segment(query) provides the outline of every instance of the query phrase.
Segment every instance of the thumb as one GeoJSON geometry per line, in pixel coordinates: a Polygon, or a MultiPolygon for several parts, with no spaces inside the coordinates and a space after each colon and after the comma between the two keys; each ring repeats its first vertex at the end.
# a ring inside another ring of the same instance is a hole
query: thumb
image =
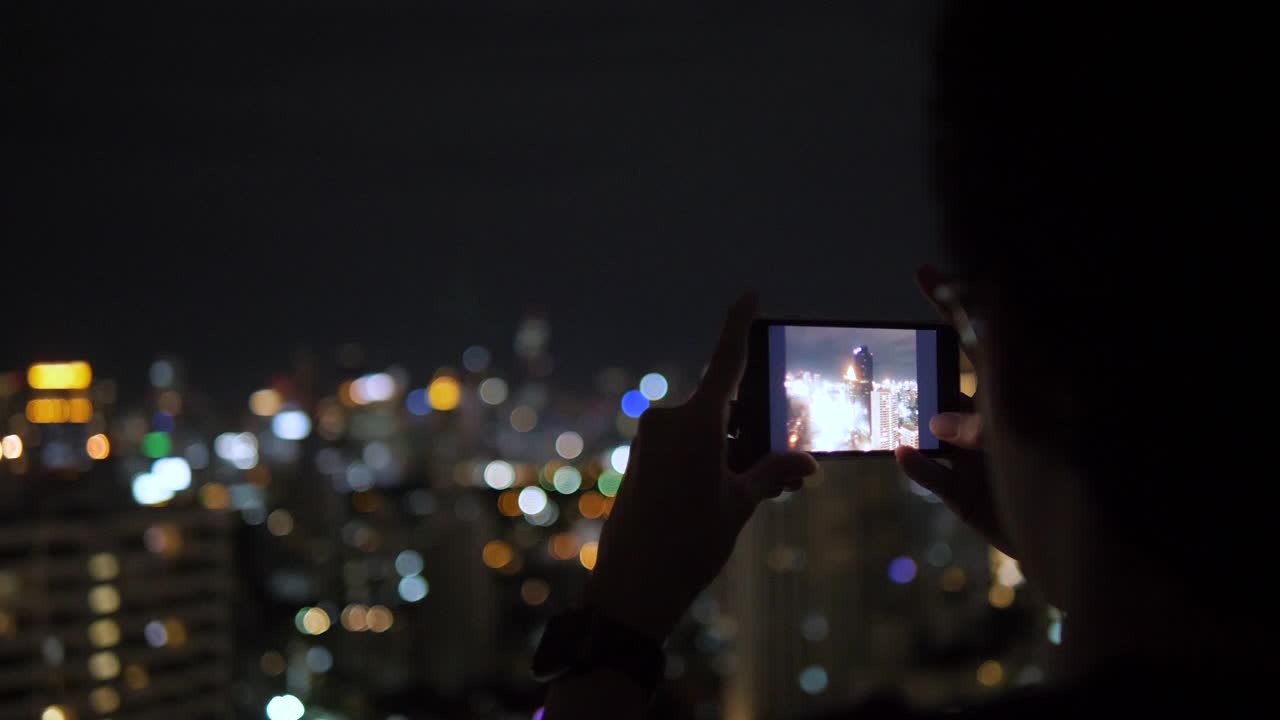
{"type": "Polygon", "coordinates": [[[806,452],[791,451],[767,455],[747,471],[731,479],[739,486],[740,495],[746,499],[751,507],[764,499],[778,496],[784,489],[794,485],[796,479],[806,477],[817,472],[818,466],[813,457],[806,452]]]}

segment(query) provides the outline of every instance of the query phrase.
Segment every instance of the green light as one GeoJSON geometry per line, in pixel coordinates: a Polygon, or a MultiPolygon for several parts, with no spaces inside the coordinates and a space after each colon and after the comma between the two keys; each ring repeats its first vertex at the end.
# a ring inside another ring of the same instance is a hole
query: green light
{"type": "Polygon", "coordinates": [[[165,432],[152,432],[144,435],[141,445],[142,453],[149,458],[160,458],[168,456],[171,452],[172,446],[170,435],[165,432]]]}
{"type": "Polygon", "coordinates": [[[556,491],[567,495],[576,492],[581,486],[581,475],[579,471],[572,466],[563,466],[556,470],[553,477],[553,483],[556,491]]]}
{"type": "Polygon", "coordinates": [[[306,630],[305,620],[307,613],[313,608],[309,607],[302,607],[295,615],[295,626],[300,633],[307,634],[311,634],[306,630]]]}
{"type": "Polygon", "coordinates": [[[608,497],[612,497],[616,495],[623,478],[621,474],[613,470],[605,470],[600,475],[597,481],[597,487],[600,493],[608,497]]]}

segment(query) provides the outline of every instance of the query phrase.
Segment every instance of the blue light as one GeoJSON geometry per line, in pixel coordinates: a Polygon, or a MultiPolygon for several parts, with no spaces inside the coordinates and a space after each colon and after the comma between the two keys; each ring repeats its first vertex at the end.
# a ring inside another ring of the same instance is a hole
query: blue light
{"type": "Polygon", "coordinates": [[[429,589],[427,581],[419,575],[411,575],[401,579],[398,585],[398,591],[401,598],[406,601],[411,603],[420,601],[427,596],[429,589]]]}
{"type": "Polygon", "coordinates": [[[307,437],[311,430],[311,421],[305,412],[297,409],[291,409],[280,412],[272,418],[272,432],[278,437],[285,440],[301,440],[307,437]]]}
{"type": "Polygon", "coordinates": [[[814,695],[821,693],[827,689],[829,680],[827,672],[822,666],[816,665],[811,665],[802,670],[799,674],[798,678],[798,682],[802,690],[807,694],[814,695]]]}
{"type": "Polygon", "coordinates": [[[896,583],[901,584],[905,584],[911,582],[916,575],[917,570],[915,562],[911,558],[902,556],[894,559],[890,564],[888,573],[891,580],[896,583]]]}
{"type": "Polygon", "coordinates": [[[416,416],[425,416],[431,412],[431,407],[426,389],[419,388],[412,391],[407,394],[405,400],[407,411],[416,416]]]}
{"type": "Polygon", "coordinates": [[[174,431],[174,416],[164,411],[161,411],[154,414],[152,421],[152,427],[153,431],[171,433],[174,431]]]}
{"type": "Polygon", "coordinates": [[[649,407],[650,401],[644,394],[637,390],[632,390],[623,395],[621,402],[621,406],[623,413],[632,418],[637,418],[649,407]]]}

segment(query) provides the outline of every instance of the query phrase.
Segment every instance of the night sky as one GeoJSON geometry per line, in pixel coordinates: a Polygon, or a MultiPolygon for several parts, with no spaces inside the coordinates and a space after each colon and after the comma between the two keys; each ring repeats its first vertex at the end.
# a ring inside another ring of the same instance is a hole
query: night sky
{"type": "Polygon", "coordinates": [[[916,330],[864,328],[802,327],[787,327],[785,334],[785,344],[788,370],[806,370],[823,374],[830,379],[841,376],[852,361],[854,347],[866,346],[873,355],[872,378],[878,382],[893,380],[917,380],[916,330]]]}
{"type": "Polygon", "coordinates": [[[31,0],[0,9],[1,299],[0,369],[19,369],[35,358],[82,357],[95,362],[100,374],[141,381],[158,351],[184,357],[191,381],[209,389],[248,391],[288,364],[298,346],[328,355],[341,341],[365,342],[379,359],[405,362],[418,380],[474,342],[487,345],[509,364],[513,331],[526,310],[542,310],[550,321],[558,377],[583,378],[603,366],[701,365],[725,307],[742,288],[757,287],[768,313],[889,320],[931,319],[910,280],[913,267],[932,256],[937,214],[929,192],[925,125],[932,5],[924,0],[809,4],[526,2],[336,2],[80,3],[31,0]]]}

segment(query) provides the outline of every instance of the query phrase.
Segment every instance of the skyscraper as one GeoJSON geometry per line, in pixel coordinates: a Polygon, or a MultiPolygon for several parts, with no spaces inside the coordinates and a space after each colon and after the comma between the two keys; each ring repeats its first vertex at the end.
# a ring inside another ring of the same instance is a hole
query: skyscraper
{"type": "Polygon", "coordinates": [[[0,717],[81,718],[103,716],[139,718],[230,718],[231,632],[228,596],[232,587],[228,516],[201,510],[149,509],[102,513],[91,522],[62,520],[19,524],[0,530],[0,637],[6,638],[0,658],[0,717]]]}

